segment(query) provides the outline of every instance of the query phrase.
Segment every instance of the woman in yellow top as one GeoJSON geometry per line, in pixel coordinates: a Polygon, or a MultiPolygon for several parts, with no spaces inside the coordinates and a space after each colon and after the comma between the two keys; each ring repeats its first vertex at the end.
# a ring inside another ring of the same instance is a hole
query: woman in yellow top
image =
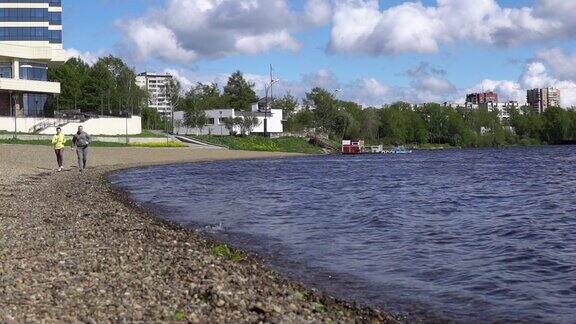
{"type": "Polygon", "coordinates": [[[59,126],[56,130],[56,134],[53,136],[52,143],[54,146],[54,148],[59,168],[58,167],[58,172],[62,171],[63,167],[63,160],[64,148],[67,141],[65,136],[61,133],[61,129],[59,126]]]}

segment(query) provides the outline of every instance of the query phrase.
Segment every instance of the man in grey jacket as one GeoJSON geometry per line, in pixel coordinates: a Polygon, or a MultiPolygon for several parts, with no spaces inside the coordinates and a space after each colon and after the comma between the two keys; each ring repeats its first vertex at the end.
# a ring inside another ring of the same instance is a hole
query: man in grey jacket
{"type": "Polygon", "coordinates": [[[79,125],[78,132],[73,136],[72,143],[72,148],[76,150],[78,161],[78,166],[80,173],[85,169],[87,161],[88,149],[89,144],[90,146],[91,140],[90,135],[83,131],[83,127],[79,125]]]}

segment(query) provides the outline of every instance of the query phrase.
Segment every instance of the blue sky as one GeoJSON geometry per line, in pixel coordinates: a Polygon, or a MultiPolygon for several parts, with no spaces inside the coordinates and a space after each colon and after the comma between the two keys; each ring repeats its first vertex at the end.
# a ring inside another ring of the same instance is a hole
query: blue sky
{"type": "MultiPolygon", "coordinates": [[[[87,1],[64,0],[64,47],[89,59],[107,53],[119,55],[138,71],[173,71],[188,84],[198,81],[224,82],[224,76],[238,69],[251,76],[254,82],[263,83],[269,64],[273,64],[285,90],[301,95],[308,88],[314,85],[343,88],[343,97],[375,105],[397,100],[420,101],[459,101],[467,90],[498,90],[505,99],[521,100],[524,87],[562,85],[569,93],[575,76],[562,74],[552,61],[554,55],[546,52],[559,53],[571,64],[575,49],[573,23],[560,13],[556,15],[545,10],[547,5],[553,5],[561,0],[426,0],[421,2],[360,0],[96,0],[87,1]],[[348,31],[370,21],[371,17],[378,17],[378,29],[355,40],[354,35],[342,36],[341,44],[334,39],[334,30],[348,31]],[[274,19],[242,29],[243,23],[220,18],[234,16],[249,22],[263,12],[270,12],[274,19]],[[328,10],[326,17],[313,22],[303,14],[308,6],[328,10]],[[257,42],[272,30],[283,37],[267,44],[257,42]],[[185,11],[194,6],[201,6],[203,2],[213,3],[211,11],[203,12],[191,9],[189,17],[185,11]],[[195,38],[209,31],[215,45],[200,49],[207,41],[195,38]],[[485,13],[476,19],[471,19],[465,3],[485,13]],[[230,39],[232,34],[237,39],[248,37],[248,45],[240,48],[230,39]],[[437,25],[447,17],[459,18],[446,27],[437,25]],[[171,9],[182,13],[182,17],[168,17],[171,9]],[[276,1],[277,9],[258,11],[276,1]],[[155,36],[155,29],[163,28],[164,36],[155,36]],[[155,26],[140,33],[142,24],[155,26]],[[172,45],[173,54],[159,48],[172,45]],[[175,37],[172,43],[165,43],[167,35],[175,37]],[[251,4],[245,11],[239,4],[243,2],[251,4]],[[534,63],[540,63],[546,71],[537,70],[534,63]],[[348,14],[359,19],[355,22],[349,21],[348,14]],[[193,23],[205,19],[203,26],[193,23]],[[522,19],[516,17],[521,14],[527,15],[522,19]],[[393,26],[403,26],[394,31],[393,26]],[[427,44],[431,38],[435,44],[427,44]]],[[[576,8],[575,4],[568,4],[564,11],[576,8]]],[[[569,94],[566,104],[576,103],[569,94]]]]}

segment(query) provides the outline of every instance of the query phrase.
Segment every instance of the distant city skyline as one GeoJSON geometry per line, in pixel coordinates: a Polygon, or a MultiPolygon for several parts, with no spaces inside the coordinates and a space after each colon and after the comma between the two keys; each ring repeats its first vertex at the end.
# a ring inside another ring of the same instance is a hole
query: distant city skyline
{"type": "Polygon", "coordinates": [[[546,0],[426,0],[422,2],[359,0],[180,0],[113,1],[109,0],[81,1],[64,0],[65,45],[69,56],[81,56],[90,63],[102,55],[113,54],[121,57],[139,72],[170,73],[181,80],[185,87],[199,81],[224,84],[229,74],[237,70],[242,70],[262,94],[269,64],[274,64],[276,76],[282,80],[277,86],[276,95],[288,90],[299,97],[315,85],[330,89],[342,88],[338,98],[356,101],[364,105],[380,105],[400,100],[416,103],[429,101],[442,102],[464,102],[468,92],[497,91],[501,101],[514,100],[526,104],[526,91],[535,88],[555,87],[562,91],[562,106],[576,106],[576,22],[571,18],[576,9],[576,1],[546,0]]]}

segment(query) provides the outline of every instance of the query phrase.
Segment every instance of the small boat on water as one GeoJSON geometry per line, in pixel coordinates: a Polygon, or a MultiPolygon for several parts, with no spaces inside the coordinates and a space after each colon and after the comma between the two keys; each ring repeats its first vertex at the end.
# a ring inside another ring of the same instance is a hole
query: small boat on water
{"type": "Polygon", "coordinates": [[[409,154],[413,153],[413,151],[405,148],[404,146],[396,146],[391,150],[387,151],[384,153],[393,154],[409,154]]]}
{"type": "Polygon", "coordinates": [[[341,153],[347,155],[351,155],[360,154],[364,153],[364,141],[362,140],[343,140],[342,143],[341,153]]]}
{"type": "Polygon", "coordinates": [[[341,153],[346,155],[367,154],[379,154],[383,153],[392,154],[408,154],[412,153],[412,150],[407,149],[403,146],[396,146],[389,150],[384,150],[383,145],[373,146],[365,146],[364,141],[362,140],[343,140],[342,143],[341,153]]]}

